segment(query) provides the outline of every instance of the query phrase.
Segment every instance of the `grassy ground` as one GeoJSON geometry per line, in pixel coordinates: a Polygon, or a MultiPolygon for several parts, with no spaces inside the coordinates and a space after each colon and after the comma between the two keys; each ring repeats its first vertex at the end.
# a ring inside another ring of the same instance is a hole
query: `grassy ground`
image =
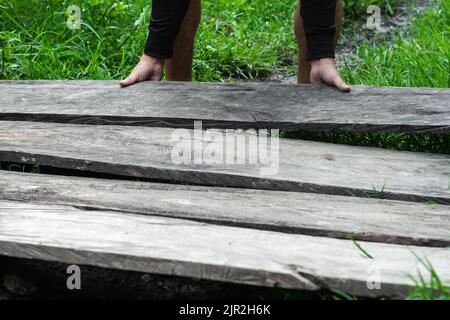
{"type": "Polygon", "coordinates": [[[450,0],[434,1],[432,8],[413,18],[407,33],[396,31],[392,42],[388,42],[383,34],[359,45],[354,53],[349,56],[343,69],[343,75],[351,84],[359,84],[383,86],[416,87],[428,87],[445,88],[450,86],[449,78],[450,68],[450,0]]]}
{"type": "MultiPolygon", "coordinates": [[[[0,79],[121,79],[127,75],[141,54],[146,38],[150,5],[149,0],[102,0],[80,1],[82,23],[80,30],[68,30],[66,9],[78,1],[52,0],[1,0],[0,5],[0,79]]],[[[404,29],[387,33],[362,32],[362,24],[367,16],[366,9],[369,4],[380,5],[386,22],[398,12],[397,4],[412,1],[392,0],[346,0],[345,12],[346,16],[345,35],[340,45],[352,48],[341,61],[341,70],[345,79],[351,84],[396,86],[450,87],[450,0],[433,1],[429,9],[419,15],[412,15],[404,29]]],[[[294,39],[293,22],[296,1],[238,0],[204,0],[202,21],[197,39],[194,66],[194,76],[197,81],[227,81],[239,78],[252,79],[264,77],[270,74],[291,74],[295,70],[297,47],[294,39]]],[[[358,145],[450,154],[450,136],[426,134],[420,135],[404,134],[360,133],[345,134],[327,133],[295,132],[284,134],[289,137],[358,145]]],[[[435,297],[434,291],[420,283],[409,298],[428,298],[435,297]]],[[[436,290],[443,291],[442,286],[436,277],[430,280],[436,290]]],[[[20,167],[19,170],[36,171],[36,167],[20,167]]],[[[2,164],[2,169],[17,170],[8,164],[2,164]]]]}
{"type": "MultiPolygon", "coordinates": [[[[82,24],[80,30],[68,30],[66,23],[67,19],[66,8],[77,1],[53,0],[10,0],[0,2],[0,79],[120,79],[127,75],[141,54],[146,37],[150,5],[148,0],[130,0],[126,1],[102,0],[80,1],[82,24]]],[[[239,78],[255,78],[271,73],[289,73],[295,69],[297,51],[293,29],[293,16],[297,1],[235,0],[205,1],[203,5],[203,17],[197,40],[194,68],[195,79],[199,81],[225,80],[239,78]]],[[[343,68],[344,77],[352,84],[449,87],[449,57],[450,53],[449,30],[450,0],[443,0],[433,9],[413,20],[410,32],[406,38],[399,33],[393,43],[383,43],[378,39],[385,39],[384,34],[356,47],[354,52],[349,56],[343,68]]],[[[388,15],[395,13],[395,4],[400,0],[347,0],[345,8],[346,16],[346,38],[357,29],[360,34],[361,26],[357,25],[354,30],[350,26],[368,16],[365,11],[370,3],[381,4],[382,12],[388,15]]]]}
{"type": "MultiPolygon", "coordinates": [[[[102,0],[80,1],[82,24],[80,30],[69,30],[66,25],[67,18],[66,9],[78,1],[52,0],[9,0],[0,2],[0,40],[2,44],[0,59],[0,79],[120,79],[127,75],[141,54],[145,41],[148,23],[149,0],[128,0],[124,1],[102,0]]],[[[203,17],[196,44],[194,79],[200,81],[225,80],[239,78],[253,78],[274,72],[285,73],[292,72],[295,68],[297,50],[294,38],[293,25],[293,17],[297,0],[285,1],[245,0],[203,0],[203,17]]],[[[346,13],[348,23],[366,15],[365,11],[369,3],[382,3],[383,12],[390,12],[391,5],[399,0],[376,1],[372,0],[346,0],[346,13]]]]}

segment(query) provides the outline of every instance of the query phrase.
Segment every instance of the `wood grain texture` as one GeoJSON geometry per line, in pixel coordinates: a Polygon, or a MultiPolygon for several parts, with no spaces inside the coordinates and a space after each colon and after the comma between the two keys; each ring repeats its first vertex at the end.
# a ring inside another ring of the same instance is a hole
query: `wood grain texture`
{"type": "Polygon", "coordinates": [[[450,283],[450,251],[446,248],[431,248],[360,242],[361,246],[375,258],[369,260],[351,241],[212,225],[184,220],[100,211],[86,211],[70,207],[0,201],[0,254],[17,257],[57,261],[68,263],[191,277],[256,285],[313,290],[335,288],[353,294],[364,296],[400,296],[406,294],[420,273],[427,278],[429,273],[419,260],[426,259],[433,265],[443,283],[450,283]],[[381,281],[381,289],[370,290],[367,284],[376,278],[381,281]]]}
{"type": "Polygon", "coordinates": [[[0,120],[14,120],[64,122],[87,124],[110,124],[177,127],[192,128],[194,120],[203,120],[204,128],[263,128],[292,130],[296,129],[334,131],[434,132],[450,133],[450,89],[382,88],[355,86],[351,94],[343,94],[332,88],[324,86],[268,84],[227,84],[151,82],[142,83],[125,89],[120,89],[116,81],[0,81],[0,120]]]}
{"type": "MultiPolygon", "coordinates": [[[[0,121],[0,161],[41,164],[56,167],[122,175],[130,177],[146,178],[166,182],[285,191],[298,191],[329,194],[365,196],[374,194],[373,189],[381,190],[384,186],[383,198],[399,200],[416,201],[433,200],[443,204],[450,204],[450,156],[420,153],[403,152],[363,147],[356,147],[298,140],[280,139],[278,173],[268,176],[261,171],[270,164],[252,163],[240,164],[232,163],[228,164],[192,163],[176,164],[173,160],[174,147],[181,148],[197,145],[192,151],[197,155],[213,148],[218,150],[217,157],[234,152],[234,146],[227,145],[221,152],[224,137],[216,132],[205,131],[202,137],[191,136],[180,141],[178,137],[179,131],[174,129],[113,126],[94,126],[0,121]]],[[[235,133],[231,137],[255,138],[253,133],[235,133]]],[[[182,129],[183,134],[191,135],[193,131],[182,129]]]]}
{"type": "Polygon", "coordinates": [[[425,246],[450,246],[450,210],[449,206],[428,205],[413,203],[305,193],[279,192],[243,189],[221,188],[110,180],[7,172],[3,171],[0,175],[0,199],[15,200],[33,203],[67,205],[85,208],[89,210],[110,210],[149,215],[179,218],[216,224],[291,233],[340,238],[346,239],[350,235],[357,240],[425,246]]]}

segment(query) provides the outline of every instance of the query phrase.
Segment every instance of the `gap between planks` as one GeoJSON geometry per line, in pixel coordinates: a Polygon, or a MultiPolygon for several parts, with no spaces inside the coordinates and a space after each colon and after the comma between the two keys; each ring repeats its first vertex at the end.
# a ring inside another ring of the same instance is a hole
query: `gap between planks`
{"type": "Polygon", "coordinates": [[[260,190],[219,188],[86,178],[6,172],[0,170],[0,199],[21,201],[44,204],[69,205],[94,210],[110,210],[148,215],[178,218],[217,224],[298,234],[348,239],[350,236],[357,240],[399,244],[442,247],[450,246],[450,207],[440,205],[429,205],[405,202],[303,193],[279,192],[260,190]]]}
{"type": "MultiPolygon", "coordinates": [[[[430,200],[443,204],[450,204],[450,156],[340,145],[308,141],[281,139],[272,151],[274,157],[272,163],[212,164],[205,161],[198,163],[176,163],[173,158],[174,150],[187,150],[199,158],[205,150],[215,150],[218,159],[234,152],[234,145],[229,144],[221,132],[205,131],[201,137],[195,137],[193,131],[184,129],[180,131],[175,129],[114,126],[89,126],[79,125],[0,121],[0,161],[36,164],[60,168],[112,174],[175,183],[287,191],[295,191],[365,197],[378,195],[388,199],[420,202],[430,200]],[[273,175],[262,174],[264,169],[270,169],[271,164],[275,170],[273,175]],[[195,140],[202,147],[192,149],[195,140]]],[[[255,134],[232,132],[231,139],[254,139],[255,134]]],[[[236,155],[246,158],[247,148],[236,155]]]]}

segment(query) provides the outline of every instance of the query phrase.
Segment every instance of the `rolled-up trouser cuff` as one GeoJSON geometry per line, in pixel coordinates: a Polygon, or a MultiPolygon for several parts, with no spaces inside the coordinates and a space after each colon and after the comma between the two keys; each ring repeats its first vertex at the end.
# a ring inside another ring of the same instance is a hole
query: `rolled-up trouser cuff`
{"type": "Polygon", "coordinates": [[[173,57],[173,41],[170,36],[164,35],[159,35],[158,33],[150,31],[147,38],[147,41],[144,53],[152,57],[159,59],[169,59],[173,57]]]}
{"type": "Polygon", "coordinates": [[[307,42],[308,50],[306,58],[308,61],[313,60],[324,58],[335,58],[334,43],[334,34],[313,34],[307,36],[307,42]]]}

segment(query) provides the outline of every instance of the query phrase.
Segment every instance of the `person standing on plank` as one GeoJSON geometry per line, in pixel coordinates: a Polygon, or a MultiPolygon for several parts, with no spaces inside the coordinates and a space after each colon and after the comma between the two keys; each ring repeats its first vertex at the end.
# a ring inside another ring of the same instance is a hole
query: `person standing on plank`
{"type": "MultiPolygon", "coordinates": [[[[201,13],[201,0],[153,0],[152,12],[147,43],[140,61],[127,78],[119,83],[123,88],[142,81],[161,81],[164,70],[169,81],[191,81],[195,34],[200,21],[201,13]]],[[[343,0],[299,0],[295,18],[295,32],[299,48],[298,83],[318,83],[322,82],[336,87],[343,92],[350,92],[350,87],[344,83],[335,66],[335,48],[343,17],[343,0]]]]}

